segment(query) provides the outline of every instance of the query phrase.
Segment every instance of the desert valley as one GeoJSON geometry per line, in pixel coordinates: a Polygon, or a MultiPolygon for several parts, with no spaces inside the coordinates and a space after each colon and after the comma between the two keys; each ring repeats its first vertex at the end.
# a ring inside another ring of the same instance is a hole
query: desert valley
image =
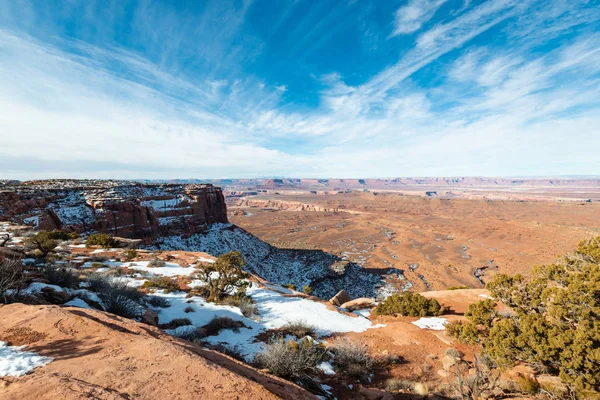
{"type": "MultiPolygon", "coordinates": [[[[542,384],[549,396],[567,395],[568,387],[546,372],[523,365],[500,370],[493,384],[477,370],[478,346],[454,338],[445,325],[468,320],[472,306],[493,297],[485,285],[501,274],[530,276],[534,265],[550,264],[585,241],[600,235],[600,180],[512,183],[493,188],[488,181],[420,187],[420,183],[399,184],[380,181],[253,180],[210,183],[52,180],[23,182],[5,181],[0,192],[0,254],[3,259],[2,289],[6,305],[0,307],[0,339],[9,347],[0,347],[3,398],[127,398],[314,398],[453,398],[474,394],[461,386],[460,371],[481,381],[476,395],[488,398],[527,398],[529,383],[542,384]],[[417,293],[443,307],[440,311],[409,314],[384,312],[388,300],[402,293],[417,293]],[[314,364],[295,371],[288,354],[290,343],[317,349],[314,364]],[[221,275],[231,280],[216,293],[221,275]],[[282,367],[268,357],[284,357],[282,367]]],[[[500,313],[508,305],[495,304],[500,313]]]]}

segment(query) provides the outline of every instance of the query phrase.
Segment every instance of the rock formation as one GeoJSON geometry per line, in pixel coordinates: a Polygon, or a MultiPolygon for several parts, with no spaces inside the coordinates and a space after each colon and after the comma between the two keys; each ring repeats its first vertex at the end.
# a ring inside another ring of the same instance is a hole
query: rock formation
{"type": "Polygon", "coordinates": [[[0,219],[27,224],[35,228],[47,230],[58,229],[81,232],[100,232],[128,238],[137,238],[149,242],[154,238],[164,235],[189,235],[203,231],[212,223],[227,223],[227,214],[225,202],[221,189],[209,184],[144,184],[133,182],[107,181],[47,181],[43,183],[26,182],[6,188],[0,192],[0,219]]]}

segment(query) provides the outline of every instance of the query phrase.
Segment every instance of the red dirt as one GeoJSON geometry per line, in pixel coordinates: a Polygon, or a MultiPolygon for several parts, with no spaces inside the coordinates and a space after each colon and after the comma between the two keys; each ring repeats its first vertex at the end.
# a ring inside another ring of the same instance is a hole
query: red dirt
{"type": "Polygon", "coordinates": [[[36,369],[28,375],[18,378],[0,378],[1,399],[9,400],[34,399],[185,399],[315,399],[313,395],[289,382],[263,374],[253,368],[214,351],[207,350],[162,333],[159,329],[98,311],[56,306],[27,306],[19,303],[0,307],[0,337],[10,337],[11,332],[16,343],[28,342],[27,349],[55,359],[50,364],[36,369]],[[14,337],[15,328],[19,328],[24,335],[14,337]]]}

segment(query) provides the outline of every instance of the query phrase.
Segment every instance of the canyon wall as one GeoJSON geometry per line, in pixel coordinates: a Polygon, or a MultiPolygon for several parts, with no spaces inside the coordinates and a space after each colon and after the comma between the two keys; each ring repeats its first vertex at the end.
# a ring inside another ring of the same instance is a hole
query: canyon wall
{"type": "Polygon", "coordinates": [[[27,182],[3,188],[0,192],[0,220],[8,220],[25,224],[41,230],[63,229],[67,231],[108,233],[117,236],[143,239],[148,242],[159,236],[172,235],[189,235],[202,232],[213,223],[227,223],[227,212],[224,197],[221,189],[210,184],[144,184],[133,182],[111,181],[46,181],[44,182],[27,182]]]}

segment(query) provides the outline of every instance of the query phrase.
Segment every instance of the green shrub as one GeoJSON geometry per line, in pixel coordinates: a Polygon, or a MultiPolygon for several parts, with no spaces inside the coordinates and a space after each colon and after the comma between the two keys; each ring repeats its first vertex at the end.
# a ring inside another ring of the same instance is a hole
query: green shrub
{"type": "Polygon", "coordinates": [[[313,291],[313,289],[312,287],[308,285],[304,285],[302,290],[303,290],[304,293],[308,295],[311,295],[313,291]]]}
{"type": "Polygon", "coordinates": [[[130,261],[136,258],[137,257],[137,253],[136,250],[131,250],[131,249],[123,252],[122,254],[125,261],[130,261]]]}
{"type": "Polygon", "coordinates": [[[459,286],[452,286],[447,288],[447,290],[454,290],[471,289],[467,286],[461,285],[459,286]]]}
{"type": "Polygon", "coordinates": [[[118,242],[111,236],[107,234],[102,234],[96,233],[98,234],[92,234],[87,238],[86,243],[86,247],[99,246],[103,248],[113,248],[117,246],[118,242]]]}
{"type": "Polygon", "coordinates": [[[179,285],[175,281],[170,278],[164,277],[154,278],[147,280],[143,283],[141,287],[145,289],[162,289],[167,293],[176,292],[180,290],[179,285]]]}
{"type": "Polygon", "coordinates": [[[539,392],[540,388],[538,381],[528,376],[523,375],[519,375],[515,380],[518,386],[521,391],[527,394],[533,395],[539,392]]]}
{"type": "Polygon", "coordinates": [[[295,285],[291,283],[289,283],[287,284],[283,286],[289,289],[292,290],[294,290],[295,292],[296,288],[295,285]]]}
{"type": "Polygon", "coordinates": [[[236,295],[241,296],[245,294],[245,290],[248,285],[248,274],[241,269],[247,264],[239,252],[230,252],[219,257],[215,263],[203,263],[199,264],[197,273],[200,279],[207,282],[209,293],[209,301],[218,302],[227,296],[236,295]]]}
{"type": "Polygon", "coordinates": [[[448,327],[450,333],[468,342],[475,336],[491,359],[502,367],[510,367],[517,363],[526,363],[560,377],[563,382],[571,386],[580,398],[597,397],[600,391],[600,331],[600,237],[582,242],[574,252],[563,257],[553,264],[535,267],[529,280],[520,275],[510,276],[499,273],[487,286],[493,297],[512,307],[512,314],[498,315],[491,310],[491,303],[480,303],[468,312],[469,323],[448,327]]]}
{"type": "Polygon", "coordinates": [[[57,233],[44,231],[39,231],[34,235],[30,236],[25,239],[25,244],[29,247],[38,251],[42,257],[46,258],[58,245],[60,239],[55,239],[58,235],[57,233]]]}
{"type": "Polygon", "coordinates": [[[430,316],[437,316],[443,314],[444,309],[436,299],[429,299],[417,293],[405,292],[391,295],[378,305],[375,310],[378,315],[398,315],[419,317],[430,316]]]}

